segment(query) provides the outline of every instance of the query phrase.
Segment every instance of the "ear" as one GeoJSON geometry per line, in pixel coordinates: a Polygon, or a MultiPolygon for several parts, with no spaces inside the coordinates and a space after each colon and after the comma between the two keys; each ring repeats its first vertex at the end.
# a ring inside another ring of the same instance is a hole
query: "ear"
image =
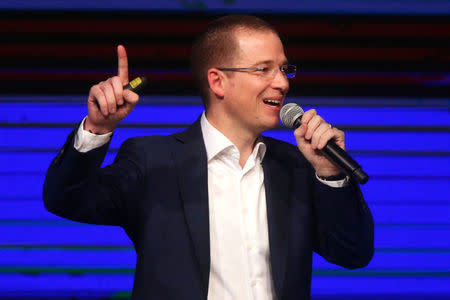
{"type": "Polygon", "coordinates": [[[207,77],[210,89],[215,94],[217,98],[223,98],[224,96],[224,81],[225,79],[222,72],[216,68],[212,68],[208,70],[207,77]]]}

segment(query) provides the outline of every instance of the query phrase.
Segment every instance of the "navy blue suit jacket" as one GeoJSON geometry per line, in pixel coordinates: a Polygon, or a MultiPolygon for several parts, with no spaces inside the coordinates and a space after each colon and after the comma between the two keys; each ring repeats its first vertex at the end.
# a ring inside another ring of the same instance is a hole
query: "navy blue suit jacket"
{"type": "MultiPolygon", "coordinates": [[[[123,143],[113,164],[104,168],[100,167],[109,145],[84,153],[79,153],[73,147],[73,139],[76,129],[70,134],[64,147],[50,165],[45,181],[43,196],[46,208],[57,215],[76,221],[98,224],[107,224],[123,226],[138,253],[132,299],[207,299],[210,266],[207,158],[199,120],[194,124],[185,131],[168,136],[151,136],[131,138],[123,143]]],[[[315,251],[329,261],[347,268],[357,268],[367,265],[373,254],[373,220],[357,184],[351,183],[345,188],[332,188],[317,181],[312,168],[295,146],[270,138],[264,138],[267,148],[263,163],[272,274],[277,299],[309,299],[312,263],[312,252],[315,251]]]]}

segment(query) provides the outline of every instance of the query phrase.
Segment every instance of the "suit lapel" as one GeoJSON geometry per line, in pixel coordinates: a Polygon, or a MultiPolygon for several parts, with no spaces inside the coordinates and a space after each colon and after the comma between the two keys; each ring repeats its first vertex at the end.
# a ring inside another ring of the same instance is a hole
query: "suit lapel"
{"type": "Polygon", "coordinates": [[[272,272],[272,276],[278,300],[282,298],[282,291],[286,268],[287,253],[289,242],[289,224],[290,220],[289,207],[291,183],[291,179],[287,170],[273,155],[270,150],[271,146],[266,139],[267,151],[263,161],[263,165],[265,186],[268,224],[270,252],[270,256],[272,272]]]}
{"type": "MultiPolygon", "coordinates": [[[[177,140],[172,154],[177,168],[178,180],[186,220],[193,244],[194,252],[199,265],[200,273],[202,278],[204,298],[207,298],[210,267],[210,245],[208,191],[207,166],[207,157],[200,126],[200,118],[194,124],[185,131],[173,135],[177,140]]],[[[271,143],[265,139],[267,150],[263,163],[269,236],[270,254],[272,273],[277,298],[281,298],[282,289],[285,276],[288,245],[290,215],[289,210],[289,205],[291,185],[291,179],[287,170],[274,156],[271,143]]]]}
{"type": "Polygon", "coordinates": [[[185,131],[174,135],[177,141],[173,153],[174,160],[177,168],[178,180],[186,220],[193,244],[194,252],[198,261],[203,284],[204,299],[208,298],[207,297],[210,266],[210,245],[209,222],[208,188],[207,173],[207,157],[199,121],[198,119],[192,126],[185,131]]]}

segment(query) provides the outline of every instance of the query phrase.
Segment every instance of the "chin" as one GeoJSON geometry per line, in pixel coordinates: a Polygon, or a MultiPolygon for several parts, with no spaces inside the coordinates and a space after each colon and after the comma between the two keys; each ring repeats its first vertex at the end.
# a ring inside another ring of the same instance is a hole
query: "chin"
{"type": "Polygon", "coordinates": [[[269,120],[266,122],[265,122],[263,131],[271,130],[272,129],[276,128],[279,124],[279,118],[275,118],[277,119],[269,120]]]}

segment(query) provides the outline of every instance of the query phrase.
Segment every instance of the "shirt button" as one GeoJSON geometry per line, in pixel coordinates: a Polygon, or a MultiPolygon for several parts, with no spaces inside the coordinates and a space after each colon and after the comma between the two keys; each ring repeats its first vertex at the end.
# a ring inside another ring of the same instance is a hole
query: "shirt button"
{"type": "Polygon", "coordinates": [[[252,287],[254,287],[258,285],[258,287],[261,283],[261,279],[253,279],[251,283],[252,287]]]}

